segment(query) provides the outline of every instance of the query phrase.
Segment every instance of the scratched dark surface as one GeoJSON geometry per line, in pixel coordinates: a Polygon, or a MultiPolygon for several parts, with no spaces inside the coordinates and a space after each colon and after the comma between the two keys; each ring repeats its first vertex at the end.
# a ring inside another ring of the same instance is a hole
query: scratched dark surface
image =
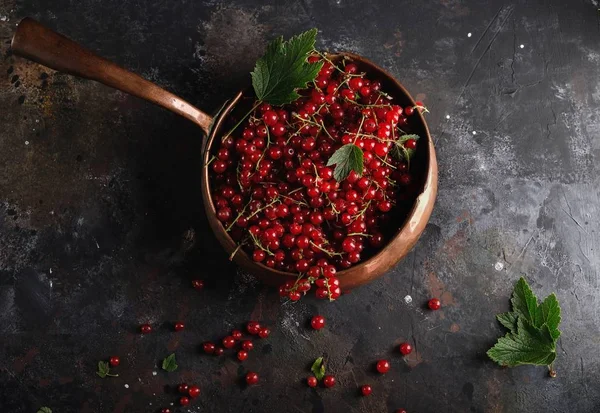
{"type": "Polygon", "coordinates": [[[600,412],[599,222],[600,90],[600,4],[590,0],[441,0],[423,1],[303,0],[267,1],[163,0],[0,1],[0,412],[27,413],[47,405],[55,413],[86,412],[155,412],[178,399],[170,388],[182,381],[199,383],[203,395],[183,412],[391,412],[404,407],[410,413],[441,412],[600,412]],[[268,40],[279,34],[288,36],[314,26],[320,28],[319,47],[361,53],[389,70],[432,110],[428,120],[437,144],[440,169],[440,191],[433,217],[416,249],[389,274],[331,304],[305,299],[295,305],[280,305],[277,295],[236,270],[220,250],[205,221],[199,191],[201,130],[186,121],[151,105],[89,81],[75,79],[10,56],[8,43],[17,21],[29,15],[212,112],[248,79],[249,71],[268,40]],[[557,379],[549,379],[545,367],[498,368],[484,354],[503,332],[493,315],[506,310],[513,283],[524,273],[539,296],[557,292],[564,314],[556,364],[557,379]],[[201,341],[215,339],[252,317],[272,326],[272,337],[261,342],[242,366],[229,356],[218,359],[198,353],[201,341]],[[302,382],[313,359],[324,354],[339,383],[334,389],[309,389],[302,382]],[[120,355],[119,378],[101,379],[95,375],[97,361],[120,355]],[[161,372],[156,363],[174,350],[181,366],[176,373],[161,372]],[[305,325],[316,312],[326,316],[329,327],[316,334],[305,325]],[[248,369],[259,372],[262,384],[248,389],[238,383],[248,369]],[[373,362],[384,357],[391,361],[392,371],[384,377],[373,374],[373,362]],[[403,339],[412,342],[416,351],[403,360],[393,348],[403,339]],[[441,297],[444,309],[433,313],[422,308],[431,295],[441,297]],[[369,399],[357,396],[357,386],[369,382],[375,391],[369,399]],[[152,322],[156,331],[147,337],[137,334],[138,324],[152,322]],[[200,293],[189,286],[191,278],[205,278],[207,288],[200,293]],[[175,334],[168,327],[176,320],[186,321],[186,331],[175,334]]]}

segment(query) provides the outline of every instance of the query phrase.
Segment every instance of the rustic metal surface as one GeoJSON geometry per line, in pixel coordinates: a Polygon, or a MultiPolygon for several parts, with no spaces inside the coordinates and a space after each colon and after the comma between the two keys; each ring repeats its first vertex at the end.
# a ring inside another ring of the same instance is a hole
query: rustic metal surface
{"type": "Polygon", "coordinates": [[[439,0],[415,2],[339,0],[255,1],[43,1],[0,0],[0,412],[33,412],[46,405],[56,412],[153,412],[177,400],[170,387],[183,380],[200,384],[204,394],[185,411],[275,412],[390,412],[403,407],[412,412],[597,412],[600,408],[599,236],[598,227],[600,132],[600,24],[597,0],[519,0],[513,1],[439,0]],[[202,107],[212,109],[246,83],[252,64],[270,38],[319,26],[321,48],[356,51],[386,68],[430,107],[429,123],[437,143],[440,167],[440,192],[432,220],[414,251],[388,275],[331,304],[306,299],[297,304],[281,305],[275,295],[230,265],[207,227],[198,188],[200,139],[198,127],[158,108],[99,85],[49,71],[11,56],[7,48],[16,21],[28,14],[202,107]],[[502,332],[493,315],[506,309],[512,285],[524,273],[540,296],[556,291],[564,311],[556,368],[559,377],[550,380],[542,367],[497,368],[484,354],[502,332]],[[252,317],[272,326],[272,337],[260,343],[243,366],[230,357],[212,358],[198,353],[201,341],[218,338],[252,317]],[[312,390],[301,383],[312,360],[325,353],[339,382],[336,388],[312,390]],[[116,354],[122,359],[118,378],[101,379],[95,375],[95,362],[116,354]],[[157,367],[157,362],[175,350],[181,369],[168,375],[157,367]],[[260,372],[261,385],[247,389],[238,382],[247,368],[260,372]],[[316,334],[305,326],[315,313],[326,315],[329,326],[316,334]],[[382,378],[373,373],[373,363],[383,356],[392,362],[392,371],[382,378]],[[393,348],[401,340],[413,341],[416,352],[404,360],[393,348]],[[445,307],[433,314],[422,307],[430,296],[440,296],[445,307]],[[147,337],[136,334],[138,324],[149,321],[156,331],[147,337]],[[204,292],[193,291],[189,281],[197,276],[208,280],[204,292]],[[356,388],[367,382],[375,388],[372,397],[360,398],[356,388]],[[186,321],[186,331],[175,334],[169,327],[176,320],[186,321]]]}

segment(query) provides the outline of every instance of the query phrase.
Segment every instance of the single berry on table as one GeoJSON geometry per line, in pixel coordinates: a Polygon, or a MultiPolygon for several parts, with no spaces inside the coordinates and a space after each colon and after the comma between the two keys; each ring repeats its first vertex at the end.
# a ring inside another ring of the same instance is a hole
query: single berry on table
{"type": "Polygon", "coordinates": [[[214,353],[215,349],[215,344],[211,342],[206,342],[204,343],[203,344],[203,350],[206,354],[210,354],[214,353]]]}
{"type": "Polygon", "coordinates": [[[259,323],[254,321],[250,321],[247,325],[247,330],[249,334],[253,335],[257,335],[261,327],[259,323]]]}
{"type": "Polygon", "coordinates": [[[326,375],[323,379],[323,383],[325,387],[329,388],[333,387],[336,383],[336,380],[334,376],[330,375],[326,375]]]}
{"type": "Polygon", "coordinates": [[[161,411],[161,413],[171,413],[171,410],[167,408],[163,408],[161,411]]]}
{"type": "Polygon", "coordinates": [[[372,387],[369,385],[365,385],[361,386],[361,392],[363,396],[369,396],[372,392],[372,387]]]}
{"type": "Polygon", "coordinates": [[[379,360],[377,363],[376,368],[379,373],[383,374],[387,373],[390,369],[390,365],[388,361],[386,360],[379,360]]]}
{"type": "Polygon", "coordinates": [[[188,390],[188,393],[190,397],[195,398],[199,396],[200,394],[200,388],[197,386],[190,386],[188,390]]]}
{"type": "Polygon", "coordinates": [[[190,401],[191,400],[187,397],[181,397],[179,401],[179,402],[181,406],[185,406],[189,405],[190,401]]]}
{"type": "Polygon", "coordinates": [[[187,394],[189,389],[189,388],[188,384],[184,383],[182,383],[178,385],[178,392],[182,394],[187,394]]]}
{"type": "Polygon", "coordinates": [[[114,357],[110,357],[109,362],[110,366],[115,367],[119,365],[120,363],[120,358],[116,356],[112,356],[114,357]]]}
{"type": "Polygon", "coordinates": [[[237,357],[239,361],[243,361],[247,359],[249,354],[248,353],[246,350],[241,350],[237,352],[237,357]]]}
{"type": "Polygon", "coordinates": [[[247,384],[249,385],[253,385],[257,383],[258,383],[259,377],[257,373],[253,372],[248,372],[246,375],[245,379],[247,384]]]}
{"type": "Polygon", "coordinates": [[[438,310],[441,308],[441,304],[440,300],[436,298],[433,298],[428,301],[428,307],[432,310],[438,310]]]}
{"type": "Polygon", "coordinates": [[[310,387],[316,387],[318,383],[318,381],[316,377],[314,376],[309,376],[307,379],[307,385],[310,387]]]}
{"type": "Polygon", "coordinates": [[[224,338],[222,342],[224,348],[225,347],[227,349],[233,348],[235,345],[235,341],[234,337],[230,336],[228,336],[224,338]]]}
{"type": "Polygon", "coordinates": [[[152,332],[152,328],[150,324],[143,324],[142,326],[141,324],[140,330],[142,334],[150,334],[148,333],[152,332]]]}
{"type": "Polygon", "coordinates": [[[184,323],[180,322],[176,322],[178,323],[175,323],[174,328],[175,331],[182,331],[185,327],[184,323]]]}
{"type": "Polygon", "coordinates": [[[311,325],[313,329],[318,330],[323,329],[321,328],[325,327],[325,319],[323,316],[319,315],[315,316],[311,319],[311,325]]]}
{"type": "Polygon", "coordinates": [[[270,329],[266,328],[261,328],[258,333],[258,336],[261,338],[267,338],[270,334],[270,329]]]}
{"type": "Polygon", "coordinates": [[[404,355],[407,355],[411,353],[412,351],[412,347],[409,343],[403,342],[399,347],[400,352],[404,355]]]}
{"type": "Polygon", "coordinates": [[[192,281],[192,285],[195,289],[199,290],[203,289],[204,285],[204,284],[203,280],[197,279],[196,279],[192,281]]]}
{"type": "Polygon", "coordinates": [[[216,356],[220,356],[223,355],[224,351],[225,350],[221,347],[216,347],[213,354],[216,356]]]}
{"type": "Polygon", "coordinates": [[[253,349],[253,345],[252,341],[248,340],[243,340],[241,344],[243,349],[247,351],[251,351],[253,349]]]}
{"type": "Polygon", "coordinates": [[[234,330],[231,332],[231,336],[235,339],[234,340],[238,341],[242,339],[242,332],[239,330],[234,330]]]}

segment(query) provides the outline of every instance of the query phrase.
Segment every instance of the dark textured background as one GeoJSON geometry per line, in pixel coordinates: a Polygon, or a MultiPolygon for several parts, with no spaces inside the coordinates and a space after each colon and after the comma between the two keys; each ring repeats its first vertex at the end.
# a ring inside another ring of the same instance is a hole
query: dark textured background
{"type": "Polygon", "coordinates": [[[390,412],[403,406],[410,413],[443,412],[596,412],[600,410],[599,226],[600,86],[600,5],[595,0],[433,0],[429,1],[289,0],[277,2],[196,0],[62,0],[44,1],[0,0],[0,412],[34,412],[43,405],[57,412],[153,412],[177,399],[164,389],[183,380],[200,384],[204,393],[186,412],[390,412]],[[258,284],[227,261],[206,225],[199,193],[201,131],[187,121],[158,108],[95,83],[66,76],[9,55],[9,41],[16,23],[27,14],[212,112],[247,80],[250,69],[269,39],[318,26],[320,48],[358,52],[388,69],[432,110],[428,118],[437,145],[440,168],[440,195],[431,221],[414,251],[388,275],[332,304],[305,299],[297,304],[280,304],[275,293],[258,284]],[[554,381],[543,367],[497,368],[484,354],[502,332],[493,315],[506,309],[515,280],[524,273],[539,296],[556,291],[563,308],[563,321],[554,381]],[[271,338],[262,342],[242,367],[228,356],[219,359],[198,354],[198,344],[207,339],[217,339],[249,318],[259,318],[274,329],[271,338]],[[325,353],[340,384],[332,390],[311,390],[301,383],[312,360],[325,353]],[[120,378],[96,378],[96,362],[114,354],[121,355],[120,378]],[[165,374],[155,364],[174,350],[182,367],[175,373],[165,374]],[[261,385],[246,389],[238,383],[247,367],[261,373],[261,385]],[[327,317],[329,327],[318,333],[306,329],[306,323],[317,311],[327,317]],[[394,368],[384,378],[372,373],[374,360],[387,357],[394,368]],[[394,350],[394,344],[408,338],[417,350],[404,360],[394,350]],[[445,308],[435,313],[422,309],[429,297],[440,296],[445,308]],[[373,397],[359,398],[356,386],[368,382],[374,386],[373,397]],[[153,335],[139,336],[136,327],[147,320],[156,326],[153,335]],[[190,287],[191,278],[206,278],[208,287],[200,293],[190,287]],[[188,328],[174,335],[168,325],[181,318],[188,328]]]}

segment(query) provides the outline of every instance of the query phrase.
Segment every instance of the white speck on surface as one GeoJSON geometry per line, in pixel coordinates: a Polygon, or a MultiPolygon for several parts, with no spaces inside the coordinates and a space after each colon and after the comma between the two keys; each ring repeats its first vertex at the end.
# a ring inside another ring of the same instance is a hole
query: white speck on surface
{"type": "Polygon", "coordinates": [[[51,279],[49,282],[49,287],[52,288],[53,287],[53,283],[51,279]]]}
{"type": "Polygon", "coordinates": [[[96,239],[94,239],[95,243],[97,247],[97,249],[100,249],[100,247],[96,239]]]}
{"type": "Polygon", "coordinates": [[[501,271],[504,267],[504,264],[500,262],[497,262],[494,267],[497,271],[501,271]]]}
{"type": "Polygon", "coordinates": [[[25,145],[29,145],[29,141],[25,141],[25,145]]]}
{"type": "Polygon", "coordinates": [[[36,119],[35,122],[38,123],[39,123],[39,119],[36,119]]]}
{"type": "Polygon", "coordinates": [[[125,388],[129,388],[129,385],[127,384],[124,385],[125,388]]]}
{"type": "Polygon", "coordinates": [[[520,44],[522,45],[518,46],[522,49],[525,47],[524,44],[520,44]]]}
{"type": "Polygon", "coordinates": [[[470,32],[466,35],[470,38],[472,35],[472,33],[470,32]]]}
{"type": "Polygon", "coordinates": [[[50,274],[52,274],[52,268],[50,268],[49,271],[50,274]]]}
{"type": "Polygon", "coordinates": [[[407,304],[410,304],[413,300],[411,296],[410,295],[406,295],[404,298],[404,302],[407,304]]]}
{"type": "Polygon", "coordinates": [[[8,16],[0,16],[0,21],[3,21],[4,22],[8,20],[8,16]]]}
{"type": "Polygon", "coordinates": [[[170,403],[171,406],[175,405],[173,404],[175,403],[170,403]]]}
{"type": "Polygon", "coordinates": [[[378,327],[379,330],[381,330],[381,327],[378,327]]]}
{"type": "Polygon", "coordinates": [[[450,119],[450,115],[446,115],[446,119],[450,119]]]}
{"type": "Polygon", "coordinates": [[[50,215],[54,215],[54,211],[50,211],[50,215]]]}
{"type": "Polygon", "coordinates": [[[154,370],[152,373],[153,376],[156,376],[157,374],[156,370],[155,372],[154,370]]]}
{"type": "Polygon", "coordinates": [[[478,132],[474,131],[472,133],[474,136],[478,134],[476,133],[478,132]]]}

